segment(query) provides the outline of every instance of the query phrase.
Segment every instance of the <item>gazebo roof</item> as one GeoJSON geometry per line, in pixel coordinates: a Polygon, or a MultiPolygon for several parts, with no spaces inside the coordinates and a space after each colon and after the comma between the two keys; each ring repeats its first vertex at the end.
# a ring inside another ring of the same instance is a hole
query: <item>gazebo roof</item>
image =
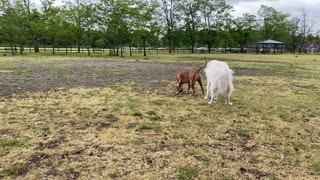
{"type": "Polygon", "coordinates": [[[283,42],[277,41],[270,39],[267,40],[258,42],[256,43],[259,44],[285,44],[283,42]]]}

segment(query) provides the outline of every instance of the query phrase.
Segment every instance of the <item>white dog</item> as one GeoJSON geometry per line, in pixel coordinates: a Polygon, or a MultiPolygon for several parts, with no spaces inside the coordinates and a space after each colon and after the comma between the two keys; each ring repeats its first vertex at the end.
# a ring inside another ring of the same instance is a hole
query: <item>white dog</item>
{"type": "Polygon", "coordinates": [[[206,75],[207,79],[207,93],[205,99],[211,97],[211,99],[209,102],[209,104],[215,103],[217,99],[218,95],[218,93],[224,93],[225,95],[225,103],[229,105],[233,105],[230,101],[231,96],[233,89],[233,72],[229,67],[227,63],[215,60],[211,60],[207,65],[207,66],[204,71],[206,75]]]}

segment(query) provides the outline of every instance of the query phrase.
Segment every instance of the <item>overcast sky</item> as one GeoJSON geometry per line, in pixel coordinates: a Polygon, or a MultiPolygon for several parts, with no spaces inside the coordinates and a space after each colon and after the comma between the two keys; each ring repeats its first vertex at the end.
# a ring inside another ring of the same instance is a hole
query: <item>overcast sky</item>
{"type": "Polygon", "coordinates": [[[320,0],[226,0],[229,4],[233,5],[235,11],[231,14],[236,17],[240,16],[245,13],[248,13],[257,15],[258,10],[259,10],[261,5],[266,5],[284,13],[288,13],[292,16],[298,17],[301,16],[301,11],[299,10],[304,9],[308,14],[308,18],[310,23],[312,22],[314,23],[313,30],[315,33],[320,30],[320,0]]]}

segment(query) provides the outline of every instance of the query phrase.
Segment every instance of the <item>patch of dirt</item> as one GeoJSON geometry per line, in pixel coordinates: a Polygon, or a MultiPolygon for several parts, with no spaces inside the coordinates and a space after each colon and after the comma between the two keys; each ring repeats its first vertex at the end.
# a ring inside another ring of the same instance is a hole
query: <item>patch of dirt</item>
{"type": "Polygon", "coordinates": [[[82,173],[73,170],[69,170],[71,171],[65,173],[65,176],[66,180],[75,180],[79,179],[79,178],[81,174],[82,173]]]}
{"type": "Polygon", "coordinates": [[[251,152],[259,150],[259,147],[255,145],[251,146],[248,146],[242,147],[242,150],[246,152],[251,152]]]}
{"type": "MultiPolygon", "coordinates": [[[[59,87],[75,87],[79,86],[92,87],[101,87],[115,83],[133,81],[142,82],[142,86],[138,87],[138,89],[150,91],[157,90],[160,94],[167,84],[163,81],[170,81],[175,82],[175,76],[179,69],[187,66],[196,67],[200,64],[187,64],[172,63],[138,62],[105,61],[103,60],[91,60],[73,61],[67,60],[62,62],[42,63],[25,62],[23,63],[13,63],[7,64],[4,68],[12,70],[12,73],[0,73],[0,96],[8,96],[14,94],[19,94],[30,91],[31,92],[46,92],[59,87]]],[[[248,68],[235,68],[235,75],[259,75],[263,73],[261,70],[248,68]]],[[[205,80],[205,75],[202,76],[205,80]]]]}
{"type": "Polygon", "coordinates": [[[257,179],[261,179],[261,178],[269,176],[271,174],[255,169],[248,169],[241,167],[240,169],[240,173],[244,175],[246,174],[250,174],[252,175],[257,179]]]}
{"type": "Polygon", "coordinates": [[[42,150],[47,148],[48,149],[53,149],[57,147],[62,143],[61,140],[57,139],[53,139],[55,140],[48,141],[50,142],[42,143],[42,141],[36,149],[37,150],[42,150]]]}
{"type": "Polygon", "coordinates": [[[81,121],[77,122],[72,120],[67,123],[63,124],[69,126],[71,126],[73,128],[80,130],[84,130],[91,127],[95,127],[97,131],[100,131],[111,126],[111,125],[119,120],[120,119],[112,114],[110,114],[105,117],[105,121],[101,122],[89,122],[81,121]]]}
{"type": "Polygon", "coordinates": [[[29,159],[27,163],[24,164],[22,169],[17,173],[17,176],[24,176],[31,170],[40,166],[42,161],[46,160],[46,159],[50,158],[50,156],[46,154],[42,153],[37,153],[33,155],[32,155],[29,159]]]}
{"type": "Polygon", "coordinates": [[[110,122],[100,122],[102,123],[98,123],[96,127],[96,129],[97,131],[101,131],[105,128],[109,127],[112,123],[110,122]]]}
{"type": "Polygon", "coordinates": [[[46,174],[46,176],[59,176],[61,174],[59,170],[55,168],[49,168],[49,169],[46,174]]]}
{"type": "Polygon", "coordinates": [[[135,128],[138,124],[139,123],[130,123],[127,125],[127,129],[131,129],[135,128]]]}
{"type": "Polygon", "coordinates": [[[22,64],[15,63],[9,64],[4,68],[11,69],[14,73],[0,73],[0,96],[8,96],[14,94],[19,94],[30,91],[31,92],[46,92],[59,87],[75,87],[79,86],[94,87],[102,87],[112,83],[134,81],[141,81],[145,84],[148,84],[148,87],[157,89],[163,86],[162,80],[169,80],[174,82],[176,73],[183,65],[179,64],[167,63],[141,62],[126,62],[114,61],[92,60],[86,60],[82,61],[68,61],[49,63],[20,63],[22,64]]]}
{"type": "Polygon", "coordinates": [[[18,133],[13,129],[6,128],[4,129],[0,129],[0,136],[1,134],[0,138],[1,136],[4,137],[16,137],[14,138],[19,137],[18,133]]]}

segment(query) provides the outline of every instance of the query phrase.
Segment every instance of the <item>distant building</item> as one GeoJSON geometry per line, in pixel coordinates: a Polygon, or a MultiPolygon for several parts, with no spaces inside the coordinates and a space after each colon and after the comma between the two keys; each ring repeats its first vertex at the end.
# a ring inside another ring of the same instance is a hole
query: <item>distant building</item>
{"type": "Polygon", "coordinates": [[[245,53],[255,53],[260,54],[258,53],[265,54],[272,53],[274,54],[279,53],[283,54],[281,53],[285,52],[285,45],[283,42],[277,41],[271,39],[267,39],[269,40],[261,41],[256,43],[252,43],[250,45],[249,43],[244,46],[243,51],[245,53]]]}
{"type": "Polygon", "coordinates": [[[308,52],[311,53],[317,53],[319,49],[317,44],[313,43],[311,43],[308,47],[307,45],[308,52]]]}
{"type": "Polygon", "coordinates": [[[264,53],[262,54],[270,53],[277,54],[275,53],[280,53],[282,54],[285,50],[285,44],[282,42],[270,39],[267,40],[258,42],[256,44],[257,53],[264,53]]]}
{"type": "Polygon", "coordinates": [[[303,53],[313,53],[311,54],[315,53],[319,53],[320,51],[320,45],[315,43],[308,42],[306,43],[301,47],[303,48],[299,48],[298,51],[298,52],[303,53]]]}

